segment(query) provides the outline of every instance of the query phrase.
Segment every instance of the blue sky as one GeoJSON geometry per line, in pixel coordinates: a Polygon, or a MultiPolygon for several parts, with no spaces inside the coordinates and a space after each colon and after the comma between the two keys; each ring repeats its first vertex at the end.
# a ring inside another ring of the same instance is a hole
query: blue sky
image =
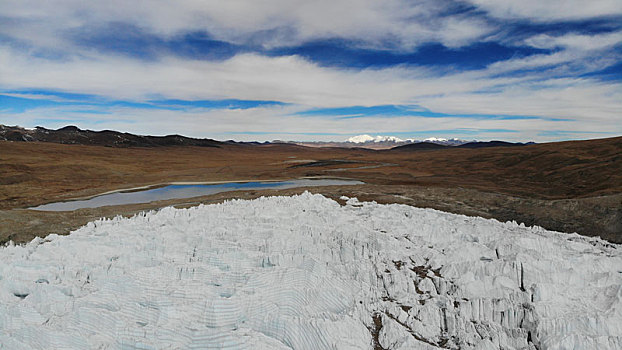
{"type": "Polygon", "coordinates": [[[622,135],[622,3],[618,0],[525,0],[520,2],[509,0],[357,0],[190,1],[78,1],[7,0],[0,2],[0,124],[56,128],[70,124],[94,130],[111,129],[142,134],[182,134],[190,136],[242,140],[342,140],[358,134],[391,135],[403,138],[454,137],[485,140],[544,141],[596,138],[622,135]]]}

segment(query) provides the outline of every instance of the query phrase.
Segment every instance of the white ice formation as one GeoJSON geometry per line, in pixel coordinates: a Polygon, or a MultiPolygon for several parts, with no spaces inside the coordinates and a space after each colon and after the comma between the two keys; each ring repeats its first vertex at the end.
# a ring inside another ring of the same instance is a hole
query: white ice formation
{"type": "Polygon", "coordinates": [[[345,207],[320,195],[305,194],[292,197],[273,197],[181,209],[167,208],[133,217],[93,222],[65,237],[53,235],[24,245],[0,248],[0,349],[441,349],[618,349],[622,347],[622,260],[621,247],[593,238],[483,219],[400,205],[381,205],[348,199],[345,207]]]}

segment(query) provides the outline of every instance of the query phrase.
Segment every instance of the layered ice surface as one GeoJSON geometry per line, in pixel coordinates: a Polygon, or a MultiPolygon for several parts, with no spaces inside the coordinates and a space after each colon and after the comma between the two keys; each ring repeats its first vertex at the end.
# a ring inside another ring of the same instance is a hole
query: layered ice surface
{"type": "Polygon", "coordinates": [[[65,237],[53,235],[24,245],[0,248],[0,349],[469,349],[622,349],[622,260],[621,247],[597,239],[488,220],[401,205],[382,205],[349,199],[345,207],[320,195],[304,194],[291,197],[270,197],[247,201],[238,200],[186,209],[167,208],[129,218],[95,221],[65,237]]]}

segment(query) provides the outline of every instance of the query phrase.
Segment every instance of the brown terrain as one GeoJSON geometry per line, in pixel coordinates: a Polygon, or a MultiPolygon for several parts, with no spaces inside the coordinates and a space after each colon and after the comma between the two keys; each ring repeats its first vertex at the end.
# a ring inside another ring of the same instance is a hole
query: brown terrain
{"type": "Polygon", "coordinates": [[[184,140],[178,139],[171,145],[158,139],[156,144],[111,146],[53,143],[58,141],[39,142],[35,140],[0,141],[0,243],[12,240],[19,243],[52,233],[66,234],[94,219],[119,215],[127,215],[168,205],[185,206],[216,202],[233,198],[253,198],[264,195],[301,193],[305,188],[282,190],[236,191],[201,197],[133,205],[113,206],[64,212],[43,212],[26,209],[41,204],[93,196],[107,191],[174,182],[194,182],[291,179],[303,177],[349,178],[364,181],[365,185],[316,187],[308,188],[310,192],[321,193],[337,200],[342,195],[385,203],[399,203],[507,221],[513,220],[554,230],[601,237],[622,244],[622,137],[615,138],[504,147],[421,149],[408,147],[389,150],[374,150],[350,148],[313,148],[287,144],[243,144],[215,142],[186,146],[184,140]]]}

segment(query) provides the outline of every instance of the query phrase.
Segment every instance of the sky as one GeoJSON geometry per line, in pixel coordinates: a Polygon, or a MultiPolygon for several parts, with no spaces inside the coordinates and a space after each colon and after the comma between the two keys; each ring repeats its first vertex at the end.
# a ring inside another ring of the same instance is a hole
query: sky
{"type": "Polygon", "coordinates": [[[622,0],[355,0],[201,0],[98,0],[1,0],[0,5],[0,124],[54,128],[72,125],[91,130],[109,129],[151,135],[178,134],[222,140],[257,141],[276,140],[341,141],[358,134],[390,135],[402,138],[454,137],[467,139],[547,142],[561,140],[601,138],[622,135],[622,0]]]}

